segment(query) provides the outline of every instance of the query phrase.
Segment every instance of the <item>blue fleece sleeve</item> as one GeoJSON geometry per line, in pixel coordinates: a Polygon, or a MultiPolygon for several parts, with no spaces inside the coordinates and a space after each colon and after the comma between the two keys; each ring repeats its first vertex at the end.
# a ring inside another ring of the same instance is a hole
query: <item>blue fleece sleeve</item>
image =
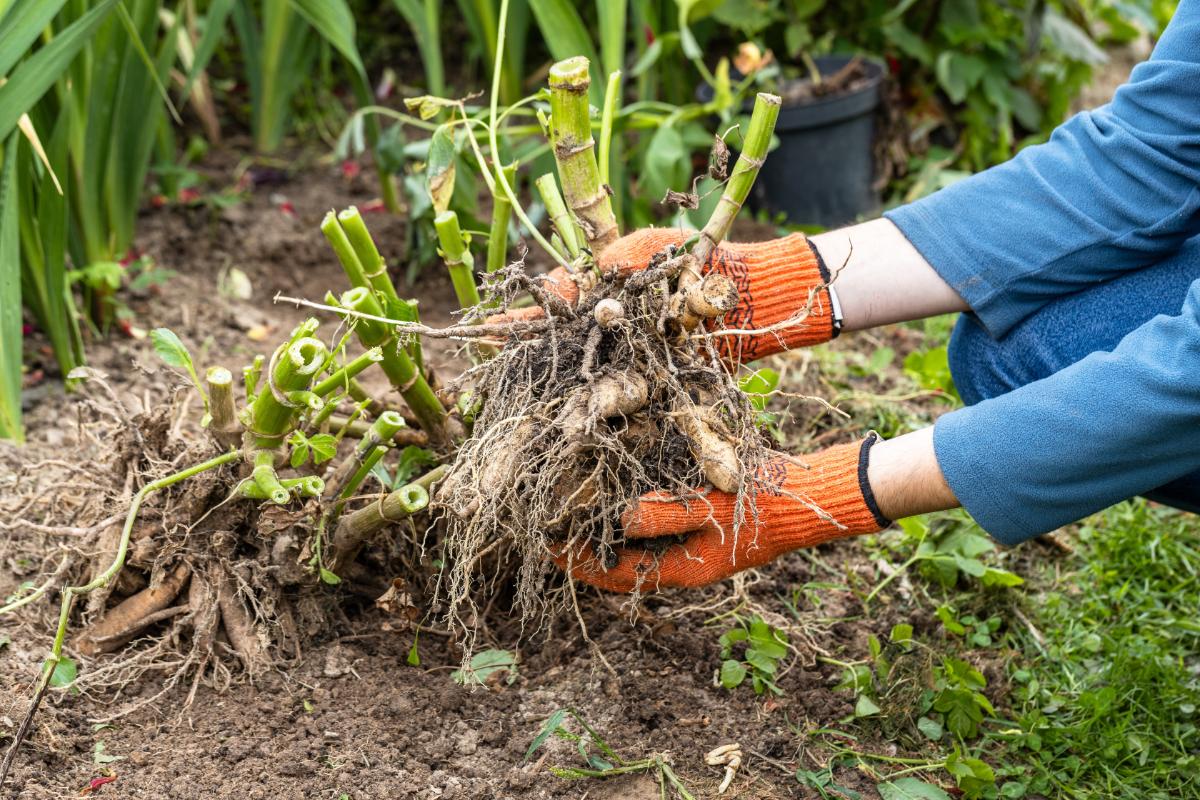
{"type": "Polygon", "coordinates": [[[1076,115],[1057,129],[1047,143],[1025,149],[1010,161],[959,182],[924,199],[888,212],[888,216],[975,312],[991,335],[997,338],[1048,301],[1159,260],[1200,229],[1200,0],[1183,0],[1149,60],[1136,68],[1108,106],[1076,115]]]}
{"type": "Polygon", "coordinates": [[[1191,285],[1179,316],[1157,316],[1127,335],[1111,352],[1096,352],[1048,377],[999,396],[942,416],[935,425],[934,445],[940,467],[959,500],[983,528],[1001,542],[1013,545],[1200,469],[1200,279],[1191,285]]]}

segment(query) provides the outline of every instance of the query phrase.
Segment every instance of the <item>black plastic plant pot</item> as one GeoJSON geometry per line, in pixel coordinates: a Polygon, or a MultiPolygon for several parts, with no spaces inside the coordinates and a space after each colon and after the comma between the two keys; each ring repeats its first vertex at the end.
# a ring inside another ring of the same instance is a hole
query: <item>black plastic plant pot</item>
{"type": "MultiPolygon", "coordinates": [[[[750,202],[753,208],[783,213],[790,223],[828,228],[852,222],[861,216],[874,214],[880,208],[880,196],[875,184],[874,138],[884,70],[881,64],[863,59],[864,75],[843,92],[811,97],[790,105],[785,101],[775,130],[781,144],[768,155],[766,164],[755,184],[750,202]]],[[[852,61],[850,56],[830,56],[814,59],[823,78],[833,75],[852,61]]]]}

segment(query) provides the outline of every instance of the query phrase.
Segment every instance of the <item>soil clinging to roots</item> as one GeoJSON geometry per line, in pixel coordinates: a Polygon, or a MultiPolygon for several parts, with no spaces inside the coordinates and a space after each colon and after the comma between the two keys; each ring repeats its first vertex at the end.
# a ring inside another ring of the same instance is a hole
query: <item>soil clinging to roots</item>
{"type": "Polygon", "coordinates": [[[755,422],[755,411],[699,322],[725,312],[738,301],[735,288],[720,276],[700,277],[692,256],[669,247],[654,258],[646,271],[629,276],[611,272],[589,282],[590,275],[572,276],[583,292],[573,308],[527,276],[520,262],[498,272],[488,288],[504,307],[523,290],[532,292],[547,312],[531,337],[518,325],[498,355],[472,369],[459,380],[471,386],[481,407],[471,437],[460,449],[451,471],[436,493],[436,504],[444,513],[450,614],[471,602],[475,582],[481,577],[482,555],[510,539],[518,559],[517,603],[524,620],[537,619],[552,609],[547,580],[553,569],[546,556],[566,553],[576,563],[585,561],[599,569],[614,566],[615,549],[624,542],[621,517],[644,492],[661,491],[702,503],[706,485],[739,494],[737,523],[728,535],[737,536],[741,521],[755,514],[754,482],[743,480],[763,463],[767,445],[755,422]]]}

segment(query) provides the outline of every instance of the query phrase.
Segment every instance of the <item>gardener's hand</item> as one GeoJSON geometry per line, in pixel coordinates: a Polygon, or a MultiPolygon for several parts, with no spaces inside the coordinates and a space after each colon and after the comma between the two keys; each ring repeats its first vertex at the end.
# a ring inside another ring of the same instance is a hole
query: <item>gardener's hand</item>
{"type": "Polygon", "coordinates": [[[833,447],[800,460],[778,454],[754,476],[756,520],[748,496],[743,503],[744,522],[736,526],[738,507],[736,495],[714,491],[685,502],[657,494],[645,495],[623,520],[627,540],[646,540],[683,535],[682,541],[658,548],[629,544],[616,550],[616,563],[607,569],[589,545],[555,555],[555,562],[575,579],[615,592],[650,591],[664,587],[697,587],[719,581],[745,569],[761,566],[789,551],[848,536],[876,532],[891,523],[876,509],[866,478],[869,450],[878,438],[874,433],[861,442],[833,447]]]}
{"type": "MultiPolygon", "coordinates": [[[[739,304],[721,320],[727,328],[764,331],[736,337],[736,346],[728,349],[734,361],[743,363],[796,347],[822,343],[836,336],[840,323],[836,321],[828,284],[830,275],[819,255],[802,234],[794,234],[772,241],[756,243],[721,243],[704,266],[705,271],[713,269],[732,278],[739,292],[739,304]]],[[[602,252],[597,265],[604,271],[616,269],[624,274],[646,269],[652,257],[669,245],[680,246],[695,234],[675,228],[644,228],[621,237],[602,252]]],[[[548,273],[546,287],[573,304],[578,299],[578,288],[561,267],[548,273]]],[[[507,318],[533,318],[541,315],[541,309],[530,308],[508,313],[507,318]]]]}

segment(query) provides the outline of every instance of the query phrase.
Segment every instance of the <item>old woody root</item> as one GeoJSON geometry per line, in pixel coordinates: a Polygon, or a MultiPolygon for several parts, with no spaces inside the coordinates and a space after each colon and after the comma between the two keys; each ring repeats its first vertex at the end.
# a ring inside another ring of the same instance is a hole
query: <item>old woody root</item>
{"type": "Polygon", "coordinates": [[[309,304],[338,319],[331,333],[309,318],[274,349],[243,366],[239,381],[226,364],[198,374],[183,343],[167,330],[155,331],[155,346],[166,361],[189,375],[205,407],[206,442],[170,442],[163,418],[143,419],[122,455],[135,473],[142,462],[190,464],[141,485],[121,522],[98,532],[102,556],[59,571],[80,580],[62,587],[53,579],[1,609],[3,614],[34,605],[57,590],[60,602],[55,642],[43,666],[32,711],[71,653],[87,657],[114,652],[141,638],[182,651],[194,685],[229,671],[222,656],[233,655],[252,673],[268,667],[321,616],[323,584],[378,598],[397,574],[414,589],[414,616],[445,619],[451,630],[468,631],[476,618],[473,601],[487,578],[515,585],[516,605],[524,620],[554,606],[556,574],[546,556],[566,552],[600,570],[622,539],[620,516],[643,491],[660,489],[703,500],[703,486],[740,493],[744,515],[754,515],[754,472],[765,452],[753,408],[730,375],[717,340],[704,332],[739,300],[731,280],[701,267],[728,231],[765,157],[778,109],[778,97],[759,95],[734,168],[713,218],[684,247],[659,252],[643,272],[603,271],[600,255],[620,233],[598,168],[587,101],[588,63],[571,58],[551,70],[548,133],[559,172],[536,181],[555,229],[549,240],[532,228],[511,187],[516,166],[499,163],[494,107],[489,128],[491,157],[478,154],[498,202],[481,274],[454,212],[442,207],[436,221],[441,250],[463,308],[460,324],[439,330],[421,325],[415,302],[400,297],[360,214],[353,208],[327,215],[321,228],[343,268],[350,288],[309,304]],[[512,213],[565,270],[575,292],[528,273],[522,261],[504,266],[512,213]],[[465,341],[475,364],[454,380],[438,380],[424,360],[421,340],[438,337],[465,341]],[[531,296],[545,312],[536,318],[501,313],[531,296]],[[89,599],[77,633],[67,636],[80,598],[89,599]]]}

